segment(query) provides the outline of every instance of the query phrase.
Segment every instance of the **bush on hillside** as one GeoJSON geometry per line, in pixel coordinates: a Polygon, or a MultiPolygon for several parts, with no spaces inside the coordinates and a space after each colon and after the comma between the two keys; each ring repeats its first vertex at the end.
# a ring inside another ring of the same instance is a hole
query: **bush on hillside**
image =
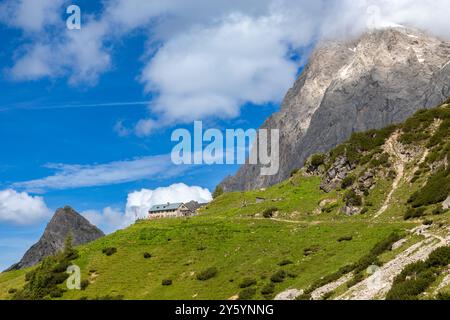
{"type": "Polygon", "coordinates": [[[341,184],[341,188],[343,189],[347,189],[348,187],[352,186],[356,179],[355,176],[351,175],[349,175],[343,179],[341,184]]]}
{"type": "Polygon", "coordinates": [[[275,287],[274,282],[273,284],[272,282],[264,286],[261,290],[261,294],[264,295],[270,295],[274,293],[275,291],[275,287]]]}
{"type": "Polygon", "coordinates": [[[213,199],[215,199],[222,195],[224,192],[223,187],[219,185],[215,188],[215,189],[212,195],[213,199]]]}
{"type": "Polygon", "coordinates": [[[325,164],[326,156],[327,155],[323,154],[319,153],[312,156],[311,159],[310,163],[313,168],[317,168],[322,165],[325,164]]]}
{"type": "Polygon", "coordinates": [[[89,280],[85,279],[86,280],[82,280],[80,284],[80,289],[82,290],[86,290],[86,289],[89,285],[90,284],[89,280]]]}
{"type": "Polygon", "coordinates": [[[50,294],[49,294],[51,298],[58,298],[62,297],[65,291],[63,289],[59,288],[53,288],[50,292],[50,294]]]}
{"type": "Polygon", "coordinates": [[[450,247],[446,246],[447,247],[442,247],[437,249],[433,252],[430,255],[427,261],[427,265],[430,267],[444,267],[450,264],[450,247]]]}
{"type": "Polygon", "coordinates": [[[254,288],[247,288],[243,290],[239,293],[239,300],[249,300],[253,298],[253,297],[256,293],[256,289],[254,288]]]}
{"type": "Polygon", "coordinates": [[[38,300],[45,299],[49,297],[54,298],[60,298],[65,291],[58,287],[58,285],[62,284],[69,276],[62,267],[70,265],[70,262],[78,257],[77,251],[72,248],[72,239],[69,235],[65,241],[65,245],[63,251],[55,255],[46,258],[33,270],[27,273],[25,277],[26,283],[22,289],[15,292],[13,299],[18,300],[38,300]]]}
{"type": "Polygon", "coordinates": [[[172,283],[172,280],[168,279],[163,279],[162,281],[162,285],[164,286],[168,286],[172,285],[173,281],[172,283]]]}
{"type": "Polygon", "coordinates": [[[147,259],[151,258],[152,256],[150,253],[146,252],[143,254],[143,256],[146,260],[147,259]]]}
{"type": "Polygon", "coordinates": [[[197,280],[204,281],[208,280],[215,277],[216,276],[218,272],[217,268],[213,267],[211,267],[201,272],[196,276],[197,280]]]}
{"type": "Polygon", "coordinates": [[[289,265],[294,263],[292,261],[288,259],[285,259],[281,261],[277,264],[280,266],[284,266],[289,265]]]}
{"type": "Polygon", "coordinates": [[[355,191],[354,190],[350,190],[346,192],[344,196],[344,200],[347,206],[353,206],[358,207],[362,205],[362,200],[361,196],[357,195],[355,191]]]}
{"type": "Polygon", "coordinates": [[[446,246],[447,247],[441,247],[432,252],[426,261],[420,261],[406,266],[402,272],[395,278],[391,289],[387,295],[387,300],[414,300],[418,299],[419,295],[429,288],[430,285],[436,281],[437,277],[450,263],[450,247],[446,246]]]}
{"type": "Polygon", "coordinates": [[[303,255],[306,257],[316,253],[320,250],[320,247],[316,245],[314,246],[312,246],[304,249],[303,251],[303,255]]]}
{"type": "Polygon", "coordinates": [[[263,217],[266,218],[272,218],[274,213],[278,211],[278,208],[274,207],[270,207],[272,208],[268,208],[263,211],[263,217]]]}
{"type": "Polygon", "coordinates": [[[421,189],[416,192],[409,198],[408,203],[410,203],[412,207],[416,208],[420,207],[439,203],[444,201],[447,197],[450,192],[450,167],[437,173],[428,179],[427,184],[421,189]]]}
{"type": "Polygon", "coordinates": [[[418,218],[423,217],[425,214],[425,210],[424,208],[420,208],[414,209],[416,208],[408,208],[404,215],[404,220],[406,220],[418,218]]]}
{"type": "Polygon", "coordinates": [[[240,284],[239,287],[242,288],[247,288],[257,284],[257,281],[253,278],[244,278],[240,284]]]}
{"type": "Polygon", "coordinates": [[[439,292],[437,296],[436,295],[436,300],[441,300],[446,301],[450,300],[450,292],[439,292]]]}
{"type": "Polygon", "coordinates": [[[341,237],[337,240],[338,242],[351,241],[353,240],[353,236],[344,236],[342,237],[341,237]]]}
{"type": "Polygon", "coordinates": [[[283,270],[279,270],[270,277],[272,278],[270,278],[273,283],[280,283],[284,281],[287,275],[286,271],[283,270]]]}
{"type": "Polygon", "coordinates": [[[382,153],[382,154],[375,158],[370,161],[370,167],[374,168],[382,166],[384,167],[388,167],[389,165],[389,155],[386,153],[382,153]]]}
{"type": "Polygon", "coordinates": [[[102,250],[102,254],[103,253],[108,256],[110,256],[116,253],[117,251],[118,250],[114,247],[107,247],[109,248],[105,248],[102,250]]]}

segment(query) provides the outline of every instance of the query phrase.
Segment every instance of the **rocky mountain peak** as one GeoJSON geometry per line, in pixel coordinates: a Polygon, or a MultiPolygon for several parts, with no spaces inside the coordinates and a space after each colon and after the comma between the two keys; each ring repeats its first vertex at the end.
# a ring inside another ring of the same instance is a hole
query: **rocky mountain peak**
{"type": "Polygon", "coordinates": [[[76,246],[90,242],[104,236],[103,232],[74,210],[73,208],[66,206],[66,207],[58,209],[50,221],[47,225],[43,234],[39,241],[35,244],[26,252],[21,261],[9,268],[7,271],[12,270],[16,270],[26,268],[34,265],[40,262],[46,257],[53,255],[62,250],[64,246],[64,242],[68,235],[71,234],[73,238],[73,245],[76,246]]]}
{"type": "Polygon", "coordinates": [[[320,43],[311,56],[301,75],[287,94],[279,111],[268,118],[261,127],[280,130],[280,172],[274,176],[259,176],[260,169],[258,165],[243,165],[235,176],[228,177],[220,184],[225,191],[247,190],[267,187],[288,178],[293,170],[302,167],[308,157],[316,153],[327,151],[348,139],[352,133],[382,128],[394,123],[402,122],[419,109],[434,107],[447,99],[450,94],[450,43],[417,30],[399,27],[370,31],[356,39],[320,43]]]}

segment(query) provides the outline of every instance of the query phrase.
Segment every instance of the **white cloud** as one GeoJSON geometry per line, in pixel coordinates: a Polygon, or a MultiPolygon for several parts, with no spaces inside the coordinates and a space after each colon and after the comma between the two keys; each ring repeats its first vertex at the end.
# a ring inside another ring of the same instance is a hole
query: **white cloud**
{"type": "Polygon", "coordinates": [[[141,78],[147,92],[158,92],[159,95],[151,106],[151,110],[160,115],[167,122],[188,122],[206,117],[216,116],[232,118],[239,115],[240,106],[247,102],[258,104],[281,100],[290,85],[294,82],[298,66],[286,57],[286,46],[283,32],[280,28],[282,21],[282,17],[274,17],[254,19],[246,16],[232,15],[213,28],[196,29],[169,40],[158,52],[144,70],[141,78]]]}
{"type": "Polygon", "coordinates": [[[103,231],[108,234],[120,229],[127,227],[124,215],[120,209],[109,207],[105,207],[101,212],[96,210],[88,210],[81,213],[85,218],[89,220],[92,224],[98,227],[103,231]]]}
{"type": "Polygon", "coordinates": [[[65,0],[7,0],[0,4],[0,21],[14,27],[20,28],[28,32],[36,32],[41,31],[45,26],[57,23],[60,19],[60,9],[65,0]]]}
{"type": "Polygon", "coordinates": [[[40,44],[36,44],[36,45],[27,49],[27,54],[17,61],[13,67],[10,71],[10,73],[14,79],[19,80],[36,80],[45,77],[54,77],[58,73],[54,65],[51,64],[52,58],[51,60],[52,53],[51,48],[48,46],[40,44]]]}
{"type": "Polygon", "coordinates": [[[165,187],[158,188],[154,190],[144,189],[129,194],[127,201],[126,208],[124,214],[120,209],[108,207],[101,211],[95,210],[90,210],[80,213],[85,217],[93,224],[99,227],[108,234],[119,229],[125,228],[134,222],[138,218],[147,218],[149,209],[154,205],[168,202],[172,203],[196,201],[200,203],[206,203],[212,201],[212,196],[209,190],[196,186],[188,186],[181,183],[165,187]]]}
{"type": "MultiPolygon", "coordinates": [[[[33,80],[42,78],[67,76],[72,84],[88,83],[95,84],[101,74],[111,69],[112,65],[111,53],[116,43],[120,43],[122,37],[138,29],[148,34],[149,44],[143,58],[145,65],[140,77],[147,91],[157,97],[149,107],[151,114],[136,125],[135,132],[139,135],[149,135],[155,127],[211,117],[220,118],[230,118],[239,116],[241,106],[248,102],[259,104],[270,102],[279,102],[288,87],[292,84],[298,64],[292,62],[291,53],[300,52],[322,38],[343,38],[355,36],[366,30],[368,26],[377,27],[399,24],[423,29],[437,35],[450,38],[450,22],[448,15],[450,4],[449,0],[317,0],[250,0],[246,1],[230,0],[175,0],[171,1],[112,0],[105,2],[101,12],[94,17],[84,15],[82,31],[64,31],[60,37],[51,37],[46,34],[25,38],[30,42],[16,54],[15,64],[10,71],[15,80],[33,80]]],[[[2,5],[6,9],[0,19],[6,24],[28,30],[46,30],[56,22],[60,7],[51,0],[29,1],[22,0],[18,2],[9,1],[2,5]]]]}
{"type": "Polygon", "coordinates": [[[34,197],[24,192],[20,193],[11,189],[0,191],[0,222],[6,222],[25,225],[28,224],[32,224],[42,219],[47,217],[51,214],[50,210],[45,203],[43,197],[34,197]]]}
{"type": "Polygon", "coordinates": [[[158,179],[167,178],[178,174],[185,170],[186,166],[176,166],[171,162],[170,155],[160,155],[140,158],[126,161],[118,161],[104,164],[92,165],[79,165],[53,164],[47,165],[48,168],[56,170],[56,174],[40,179],[15,183],[12,187],[23,189],[30,191],[39,192],[51,189],[66,189],[97,186],[110,185],[142,180],[152,178],[158,179]]]}
{"type": "Polygon", "coordinates": [[[34,44],[26,46],[24,53],[17,58],[13,67],[8,70],[12,79],[17,80],[37,80],[46,77],[58,77],[64,75],[68,75],[69,83],[74,85],[82,83],[90,85],[96,84],[100,75],[110,69],[111,65],[111,59],[109,51],[103,43],[103,38],[107,32],[107,25],[101,22],[92,21],[87,23],[81,30],[72,31],[64,30],[60,37],[48,39],[48,38],[37,40],[34,44]]]}

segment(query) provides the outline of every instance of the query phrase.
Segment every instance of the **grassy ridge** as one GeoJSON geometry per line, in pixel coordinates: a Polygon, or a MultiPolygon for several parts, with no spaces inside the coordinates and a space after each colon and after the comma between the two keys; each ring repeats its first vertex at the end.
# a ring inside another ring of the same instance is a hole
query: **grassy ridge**
{"type": "MultiPolygon", "coordinates": [[[[344,264],[354,263],[362,257],[378,242],[394,231],[405,229],[405,223],[378,224],[365,222],[358,217],[343,217],[336,212],[324,213],[319,220],[311,212],[320,200],[331,195],[318,192],[320,180],[316,178],[297,178],[264,191],[225,194],[208,206],[200,216],[184,219],[175,219],[152,221],[142,221],[130,227],[77,249],[80,256],[74,263],[81,267],[83,280],[91,280],[89,286],[84,291],[67,291],[62,299],[97,298],[122,295],[126,299],[227,299],[241,292],[240,284],[247,278],[255,279],[257,283],[252,287],[256,293],[252,298],[261,299],[272,298],[274,295],[262,295],[261,290],[270,284],[272,275],[281,270],[285,270],[287,275],[281,283],[275,283],[275,294],[289,287],[305,288],[314,281],[337,270],[344,264]],[[259,213],[275,205],[279,208],[278,221],[259,217],[259,213]],[[197,280],[196,275],[211,267],[217,268],[217,276],[205,281],[197,280]],[[117,252],[109,256],[103,253],[103,248],[116,248],[117,252]],[[273,202],[272,196],[283,194],[283,199],[273,202]],[[265,197],[266,202],[256,203],[256,196],[265,197]],[[353,240],[338,242],[341,238],[350,236],[353,240]],[[162,280],[172,280],[172,284],[163,286],[162,280]],[[281,266],[283,260],[289,260],[294,263],[281,266]],[[146,252],[151,254],[151,258],[143,258],[146,252]],[[293,211],[299,212],[293,216],[287,214],[293,211]]],[[[2,291],[7,291],[11,286],[23,283],[24,273],[15,273],[0,274],[0,286],[2,291]]],[[[4,292],[3,299],[9,295],[4,292]]]]}
{"type": "MultiPolygon", "coordinates": [[[[322,177],[305,175],[305,169],[299,170],[289,179],[266,190],[217,194],[216,199],[201,210],[199,216],[183,219],[173,219],[138,222],[130,227],[78,248],[79,256],[74,262],[81,268],[85,290],[64,292],[63,299],[91,299],[121,296],[126,299],[227,299],[238,295],[250,299],[268,299],[288,288],[306,289],[323,278],[334,274],[346,265],[366,265],[378,258],[385,263],[396,254],[388,250],[373,252],[375,246],[394,232],[404,232],[431,218],[440,229],[448,225],[449,212],[437,211],[448,190],[448,169],[432,169],[435,164],[442,168],[448,160],[448,118],[450,114],[446,107],[419,112],[404,124],[354,135],[349,141],[327,154],[311,158],[311,165],[325,171],[332,166],[336,158],[344,156],[356,166],[342,186],[328,193],[319,190],[322,177]],[[400,138],[406,146],[411,141],[417,141],[416,145],[427,146],[429,153],[424,162],[419,166],[420,157],[405,164],[405,174],[400,184],[393,194],[387,210],[378,218],[373,219],[393,187],[391,160],[382,147],[387,138],[396,130],[404,130],[400,138]],[[369,170],[376,170],[379,175],[374,186],[360,195],[364,213],[350,217],[340,212],[349,193],[357,187],[358,179],[369,170]],[[405,222],[405,212],[418,209],[424,217],[416,216],[405,222]]],[[[0,299],[12,298],[11,289],[23,287],[26,270],[0,274],[0,299]]]]}

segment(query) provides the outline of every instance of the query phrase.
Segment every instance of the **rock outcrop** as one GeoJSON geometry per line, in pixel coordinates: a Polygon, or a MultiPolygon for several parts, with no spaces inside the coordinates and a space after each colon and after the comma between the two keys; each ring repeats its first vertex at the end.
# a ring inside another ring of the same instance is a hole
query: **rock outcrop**
{"type": "Polygon", "coordinates": [[[5,271],[18,270],[32,266],[43,260],[44,258],[55,254],[63,249],[65,240],[70,233],[73,238],[73,245],[76,246],[90,242],[104,236],[104,233],[99,229],[93,225],[86,219],[70,207],[63,207],[65,208],[58,209],[51,220],[48,224],[40,240],[35,244],[26,252],[21,261],[15,264],[5,271]]]}
{"type": "Polygon", "coordinates": [[[320,188],[327,193],[339,186],[344,179],[345,179],[349,172],[353,170],[355,166],[349,163],[345,157],[339,157],[331,167],[326,173],[322,183],[321,184],[320,188]]]}
{"type": "Polygon", "coordinates": [[[349,138],[352,133],[385,127],[393,123],[402,122],[416,111],[423,108],[431,108],[446,100],[450,95],[450,43],[417,31],[404,28],[390,28],[367,33],[353,41],[326,43],[318,46],[298,80],[286,95],[280,111],[268,118],[261,128],[280,129],[280,170],[276,176],[261,176],[259,165],[243,165],[236,175],[227,178],[220,184],[225,191],[247,190],[267,187],[288,178],[294,169],[302,167],[308,157],[315,153],[327,151],[349,138]]]}

